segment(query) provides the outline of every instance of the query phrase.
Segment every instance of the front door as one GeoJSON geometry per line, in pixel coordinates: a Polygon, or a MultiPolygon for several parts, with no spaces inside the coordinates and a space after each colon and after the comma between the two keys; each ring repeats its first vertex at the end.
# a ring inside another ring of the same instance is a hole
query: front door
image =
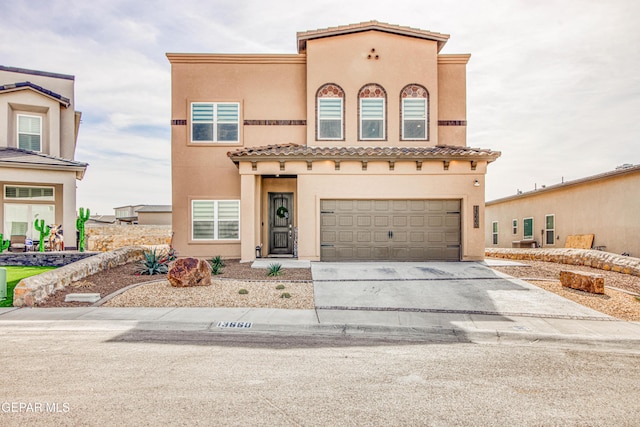
{"type": "Polygon", "coordinates": [[[293,193],[269,193],[269,254],[278,255],[293,255],[293,193]]]}

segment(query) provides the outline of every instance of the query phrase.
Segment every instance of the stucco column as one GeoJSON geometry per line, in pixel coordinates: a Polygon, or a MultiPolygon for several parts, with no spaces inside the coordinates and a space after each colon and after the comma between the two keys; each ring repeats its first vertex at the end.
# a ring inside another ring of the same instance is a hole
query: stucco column
{"type": "Polygon", "coordinates": [[[241,242],[241,262],[249,262],[255,259],[256,236],[258,232],[255,227],[257,215],[256,196],[256,176],[243,174],[241,177],[241,204],[240,202],[241,226],[240,234],[241,242]]]}

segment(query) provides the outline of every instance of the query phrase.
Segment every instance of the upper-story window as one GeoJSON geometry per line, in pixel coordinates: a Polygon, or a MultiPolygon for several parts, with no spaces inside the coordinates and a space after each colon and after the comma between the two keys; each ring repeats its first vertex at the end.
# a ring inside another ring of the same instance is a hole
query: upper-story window
{"type": "Polygon", "coordinates": [[[18,123],[17,130],[18,148],[33,151],[42,151],[42,118],[39,116],[25,115],[19,114],[17,117],[18,123]]]}
{"type": "Polygon", "coordinates": [[[239,127],[240,107],[239,103],[229,102],[199,102],[191,104],[191,122],[192,126],[191,139],[192,142],[225,142],[232,143],[239,142],[239,127]]]}
{"type": "Polygon", "coordinates": [[[359,130],[360,140],[386,140],[386,134],[385,130],[386,126],[386,92],[382,87],[376,84],[368,84],[361,89],[358,96],[359,100],[359,108],[360,123],[359,130]]]}
{"type": "Polygon", "coordinates": [[[413,84],[405,87],[401,93],[402,107],[402,116],[401,139],[406,140],[428,140],[428,91],[422,86],[413,84]]]}
{"type": "Polygon", "coordinates": [[[324,84],[318,91],[316,95],[317,99],[317,140],[344,140],[344,91],[338,86],[334,84],[324,84]]]}

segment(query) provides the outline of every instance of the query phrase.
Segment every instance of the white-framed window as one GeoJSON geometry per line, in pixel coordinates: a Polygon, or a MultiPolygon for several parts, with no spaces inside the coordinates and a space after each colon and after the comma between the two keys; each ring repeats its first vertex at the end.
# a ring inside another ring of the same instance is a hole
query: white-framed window
{"type": "Polygon", "coordinates": [[[517,235],[518,231],[518,221],[517,219],[513,219],[512,222],[512,233],[513,235],[517,235]]]}
{"type": "Polygon", "coordinates": [[[533,229],[534,222],[533,218],[529,217],[531,218],[524,218],[523,221],[523,239],[533,239],[534,234],[533,229]]]}
{"type": "Polygon", "coordinates": [[[343,98],[318,98],[318,139],[323,140],[339,140],[343,139],[343,98]]]}
{"type": "Polygon", "coordinates": [[[427,140],[427,98],[404,98],[402,101],[402,140],[427,140]]]}
{"type": "Polygon", "coordinates": [[[555,245],[555,214],[549,214],[545,216],[545,245],[555,245]]]}
{"type": "Polygon", "coordinates": [[[36,219],[44,219],[44,224],[50,226],[55,223],[55,206],[46,204],[34,204],[4,203],[4,238],[9,240],[9,236],[26,236],[31,239],[35,240],[39,238],[39,233],[34,227],[34,223],[36,219]]]}
{"type": "Polygon", "coordinates": [[[409,84],[402,89],[401,94],[401,134],[400,136],[402,140],[429,140],[428,121],[429,97],[427,89],[423,86],[419,84],[409,84]]]}
{"type": "Polygon", "coordinates": [[[383,140],[385,137],[385,102],[384,98],[360,98],[360,135],[362,140],[383,140]]]}
{"type": "Polygon", "coordinates": [[[317,120],[316,131],[316,136],[317,140],[344,140],[344,102],[345,94],[342,88],[338,85],[334,83],[328,83],[321,86],[316,93],[316,116],[317,120]]]}
{"type": "Polygon", "coordinates": [[[4,198],[7,200],[21,200],[44,201],[55,201],[55,196],[54,187],[40,187],[5,185],[4,188],[4,198]]]}
{"type": "Polygon", "coordinates": [[[21,114],[17,114],[17,134],[18,148],[31,151],[42,151],[42,118],[39,116],[21,114]]]}
{"type": "Polygon", "coordinates": [[[193,200],[191,212],[192,224],[192,240],[238,240],[240,237],[240,200],[193,200]]]}
{"type": "Polygon", "coordinates": [[[233,143],[239,142],[239,134],[240,104],[236,102],[193,102],[191,105],[191,142],[198,143],[214,142],[233,143]]]}
{"type": "Polygon", "coordinates": [[[493,221],[492,224],[492,243],[493,245],[497,245],[498,243],[498,223],[497,221],[493,221]]]}

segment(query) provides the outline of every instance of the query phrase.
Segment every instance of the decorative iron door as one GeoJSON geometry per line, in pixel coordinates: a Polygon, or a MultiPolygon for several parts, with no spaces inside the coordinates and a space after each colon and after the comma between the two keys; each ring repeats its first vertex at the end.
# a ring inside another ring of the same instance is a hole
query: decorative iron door
{"type": "Polygon", "coordinates": [[[269,254],[278,255],[293,255],[293,193],[269,193],[269,222],[270,226],[269,233],[269,254]]]}

